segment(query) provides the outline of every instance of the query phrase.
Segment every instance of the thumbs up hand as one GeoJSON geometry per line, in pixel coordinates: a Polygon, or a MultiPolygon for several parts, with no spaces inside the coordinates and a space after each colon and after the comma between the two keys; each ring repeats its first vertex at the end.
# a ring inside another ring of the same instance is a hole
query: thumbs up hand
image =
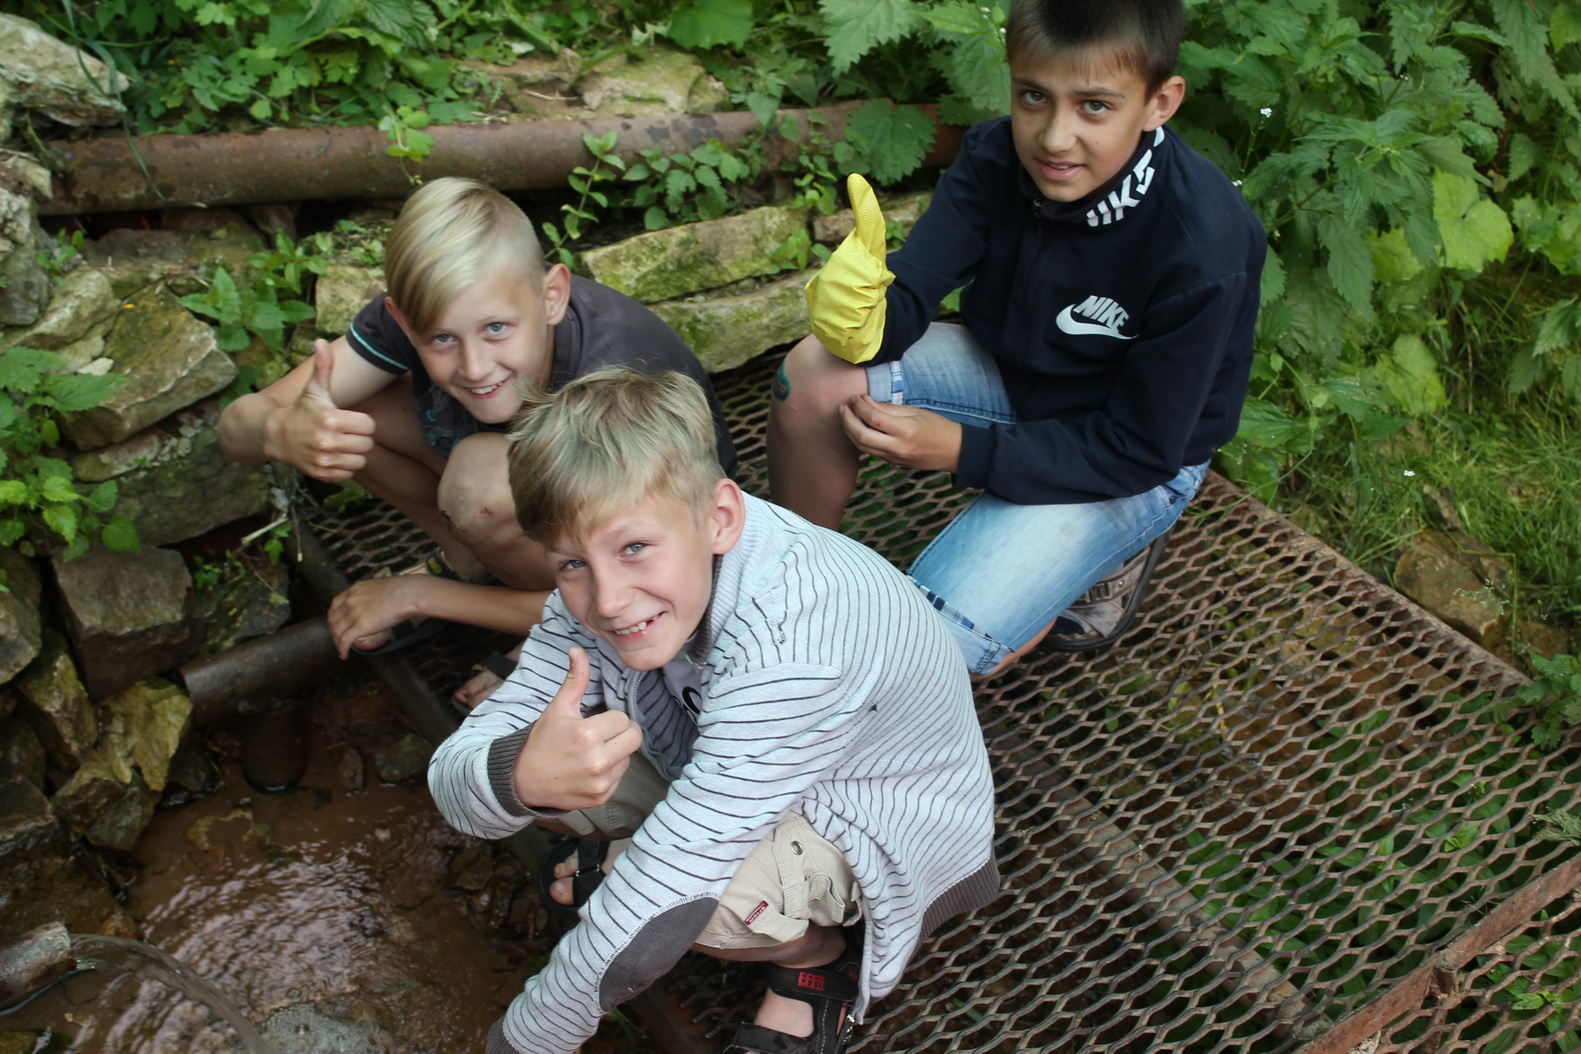
{"type": "Polygon", "coordinates": [[[848,189],[856,219],[856,226],[805,287],[812,332],[830,352],[852,363],[862,363],[876,355],[883,338],[886,309],[886,288],[895,278],[885,264],[885,222],[873,190],[862,176],[852,173],[848,178],[848,189]]]}
{"type": "Polygon", "coordinates": [[[266,426],[264,454],[271,459],[286,462],[313,478],[331,482],[346,481],[364,466],[367,452],[373,447],[374,421],[369,414],[337,408],[332,393],[334,356],[329,343],[316,339],[311,373],[301,394],[271,417],[266,426]]]}
{"type": "Polygon", "coordinates": [[[582,648],[574,647],[569,652],[570,665],[565,681],[533,726],[513,768],[513,784],[519,800],[530,807],[566,810],[588,809],[608,801],[628,767],[630,758],[642,745],[642,730],[624,712],[608,711],[584,718],[581,702],[589,682],[589,660],[582,648]]]}

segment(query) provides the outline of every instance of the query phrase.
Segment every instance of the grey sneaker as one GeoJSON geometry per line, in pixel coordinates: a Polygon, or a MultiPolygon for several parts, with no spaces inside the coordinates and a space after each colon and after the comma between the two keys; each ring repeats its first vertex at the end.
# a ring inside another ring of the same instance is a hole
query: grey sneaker
{"type": "Polygon", "coordinates": [[[1161,557],[1171,532],[1167,532],[1126,560],[1115,570],[1089,588],[1058,617],[1043,644],[1051,650],[1072,652],[1097,649],[1111,645],[1129,628],[1144,598],[1151,576],[1161,557]]]}

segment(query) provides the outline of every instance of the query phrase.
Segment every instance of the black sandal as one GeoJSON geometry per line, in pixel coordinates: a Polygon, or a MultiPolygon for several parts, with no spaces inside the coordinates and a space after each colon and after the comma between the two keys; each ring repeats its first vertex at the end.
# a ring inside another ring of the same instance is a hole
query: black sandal
{"type": "Polygon", "coordinates": [[[537,881],[542,903],[551,916],[574,922],[580,918],[578,909],[585,904],[605,877],[602,865],[607,857],[611,842],[606,840],[567,838],[551,848],[538,870],[537,881]],[[572,874],[573,904],[562,905],[551,896],[550,887],[557,879],[554,872],[557,865],[570,858],[574,853],[577,857],[578,869],[572,874]]]}
{"type": "Polygon", "coordinates": [[[806,1002],[812,1007],[814,1022],[812,1035],[799,1037],[753,1024],[742,1024],[722,1054],[840,1054],[855,1027],[851,1011],[860,994],[864,928],[861,922],[844,930],[846,948],[836,960],[822,967],[791,969],[766,963],[759,968],[767,987],[781,996],[806,1002]]]}

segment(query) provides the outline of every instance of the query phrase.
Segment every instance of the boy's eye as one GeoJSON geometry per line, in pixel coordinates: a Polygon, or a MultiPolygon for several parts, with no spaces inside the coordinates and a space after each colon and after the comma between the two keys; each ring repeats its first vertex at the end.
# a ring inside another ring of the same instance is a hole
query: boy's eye
{"type": "Polygon", "coordinates": [[[585,566],[585,562],[578,559],[568,559],[560,562],[557,568],[562,572],[578,570],[585,566]]]}
{"type": "Polygon", "coordinates": [[[494,322],[488,324],[486,328],[486,332],[491,335],[499,335],[505,333],[509,326],[503,322],[494,322]]]}
{"type": "Polygon", "coordinates": [[[1029,105],[1040,105],[1046,101],[1047,97],[1042,92],[1031,89],[1024,89],[1020,94],[1022,101],[1029,105]]]}
{"type": "Polygon", "coordinates": [[[449,344],[455,340],[454,336],[448,333],[435,333],[430,339],[429,343],[437,345],[449,344]]]}
{"type": "Polygon", "coordinates": [[[623,551],[628,555],[635,555],[641,551],[648,547],[648,543],[640,542],[633,542],[625,546],[623,551]]]}
{"type": "Polygon", "coordinates": [[[1100,114],[1110,109],[1110,105],[1106,102],[1096,99],[1087,99],[1082,102],[1082,107],[1085,112],[1094,115],[1100,114]]]}

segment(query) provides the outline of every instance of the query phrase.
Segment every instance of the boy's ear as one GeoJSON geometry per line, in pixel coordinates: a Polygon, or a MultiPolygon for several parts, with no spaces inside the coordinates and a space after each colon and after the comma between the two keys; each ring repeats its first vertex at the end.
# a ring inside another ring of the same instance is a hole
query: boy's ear
{"type": "Polygon", "coordinates": [[[1153,94],[1150,101],[1151,111],[1144,125],[1144,131],[1152,131],[1160,127],[1173,117],[1183,101],[1186,84],[1181,76],[1175,75],[1167,79],[1153,94]]]}
{"type": "Polygon", "coordinates": [[[731,550],[740,538],[744,526],[745,508],[741,490],[735,482],[727,478],[722,478],[717,482],[705,523],[713,532],[712,552],[716,555],[721,555],[731,550]]]}
{"type": "Polygon", "coordinates": [[[564,264],[556,263],[545,272],[543,283],[543,292],[546,323],[551,326],[557,325],[563,318],[569,303],[571,284],[571,274],[564,264]]]}

